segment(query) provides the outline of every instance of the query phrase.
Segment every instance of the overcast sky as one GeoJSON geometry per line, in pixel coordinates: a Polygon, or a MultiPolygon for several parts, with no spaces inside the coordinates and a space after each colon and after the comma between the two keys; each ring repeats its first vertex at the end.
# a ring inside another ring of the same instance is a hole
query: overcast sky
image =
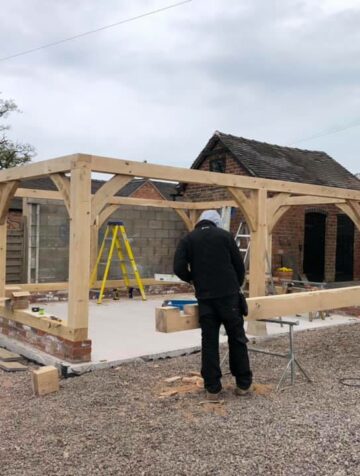
{"type": "MultiPolygon", "coordinates": [[[[194,0],[179,7],[41,51],[0,62],[0,89],[3,98],[13,98],[24,113],[10,116],[12,137],[34,145],[38,153],[36,161],[76,152],[81,152],[178,166],[189,167],[215,130],[267,142],[325,151],[352,172],[360,172],[360,0],[194,0]],[[338,130],[333,134],[313,137],[338,130]]],[[[177,0],[13,0],[1,3],[0,32],[0,58],[172,4],[177,0]]]]}

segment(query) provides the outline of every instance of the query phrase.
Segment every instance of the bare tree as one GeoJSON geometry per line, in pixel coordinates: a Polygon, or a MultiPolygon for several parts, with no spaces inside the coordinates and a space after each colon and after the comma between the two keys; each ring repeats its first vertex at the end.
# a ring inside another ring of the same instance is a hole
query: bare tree
{"type": "MultiPolygon", "coordinates": [[[[0,124],[0,169],[4,169],[24,164],[31,161],[35,154],[35,149],[29,144],[24,144],[10,140],[7,136],[7,132],[11,127],[8,125],[0,124]]],[[[4,100],[0,98],[0,120],[6,119],[11,112],[21,112],[16,104],[13,100],[4,100]]]]}

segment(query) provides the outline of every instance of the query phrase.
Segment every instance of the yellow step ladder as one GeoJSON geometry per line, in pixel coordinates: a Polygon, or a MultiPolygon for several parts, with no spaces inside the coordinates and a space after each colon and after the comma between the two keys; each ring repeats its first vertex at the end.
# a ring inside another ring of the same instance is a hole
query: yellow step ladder
{"type": "Polygon", "coordinates": [[[99,295],[97,303],[101,304],[103,298],[105,287],[114,253],[114,249],[116,248],[121,270],[126,287],[130,293],[133,286],[130,285],[130,282],[121,240],[122,239],[132,269],[134,273],[135,279],[141,294],[142,300],[146,300],[144,288],[135,260],[132,249],[126,234],[124,223],[121,221],[110,221],[107,225],[104,236],[97,258],[94,268],[91,274],[90,284],[90,288],[93,287],[96,281],[98,273],[98,268],[106,247],[106,242],[111,233],[111,242],[109,250],[99,295]]]}

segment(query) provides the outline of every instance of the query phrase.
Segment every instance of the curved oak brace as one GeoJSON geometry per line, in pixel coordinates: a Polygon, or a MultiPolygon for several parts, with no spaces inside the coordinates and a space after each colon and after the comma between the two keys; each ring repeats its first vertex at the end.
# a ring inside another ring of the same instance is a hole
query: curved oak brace
{"type": "Polygon", "coordinates": [[[6,224],[7,215],[10,203],[19,185],[19,181],[13,181],[0,185],[0,225],[6,224]]]}
{"type": "Polygon", "coordinates": [[[111,198],[121,189],[128,183],[133,179],[129,176],[115,175],[98,190],[92,198],[92,204],[91,219],[93,224],[97,217],[106,205],[111,198]]]}
{"type": "Polygon", "coordinates": [[[350,206],[354,212],[357,218],[357,222],[356,227],[360,220],[360,203],[356,201],[350,200],[348,202],[350,206]]]}
{"type": "Polygon", "coordinates": [[[191,231],[193,228],[193,223],[191,219],[189,217],[185,210],[179,209],[175,209],[176,212],[184,222],[188,231],[191,231]]]}
{"type": "Polygon", "coordinates": [[[280,220],[291,207],[289,206],[282,206],[274,213],[268,223],[268,228],[269,234],[272,234],[275,227],[280,220]]]}
{"type": "Polygon", "coordinates": [[[62,174],[51,174],[50,177],[53,182],[61,194],[65,205],[70,216],[70,180],[66,175],[62,174]]]}
{"type": "Polygon", "coordinates": [[[360,232],[360,215],[357,214],[354,210],[352,206],[348,203],[344,204],[336,204],[337,207],[341,210],[352,220],[354,224],[360,232]]]}
{"type": "Polygon", "coordinates": [[[97,225],[99,228],[103,225],[105,221],[109,219],[110,216],[120,208],[120,205],[108,205],[102,210],[98,217],[97,224],[97,225]]]}
{"type": "Polygon", "coordinates": [[[290,194],[286,193],[279,193],[274,196],[270,198],[268,198],[267,203],[267,212],[268,224],[270,225],[273,220],[274,215],[277,213],[280,208],[288,204],[289,198],[290,198],[290,194]]]}
{"type": "Polygon", "coordinates": [[[245,193],[240,190],[236,188],[231,187],[227,187],[227,189],[234,198],[237,204],[244,216],[251,231],[256,231],[257,227],[257,219],[255,198],[254,192],[250,192],[249,199],[245,194],[245,193]]]}

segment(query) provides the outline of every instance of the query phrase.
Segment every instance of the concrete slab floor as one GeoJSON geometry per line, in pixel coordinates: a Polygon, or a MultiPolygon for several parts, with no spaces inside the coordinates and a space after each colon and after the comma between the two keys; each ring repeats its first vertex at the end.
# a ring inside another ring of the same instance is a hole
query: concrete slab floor
{"type": "MultiPolygon", "coordinates": [[[[117,362],[144,356],[172,353],[179,350],[199,347],[201,343],[201,334],[199,329],[188,331],[167,334],[156,332],[155,327],[155,308],[160,306],[164,299],[176,298],[172,296],[150,296],[146,302],[139,299],[122,299],[118,301],[106,300],[99,306],[94,300],[89,303],[89,336],[92,341],[92,363],[117,362]]],[[[295,321],[299,321],[299,326],[295,326],[295,332],[310,329],[340,325],[359,321],[359,319],[348,316],[332,315],[323,320],[318,318],[309,323],[308,315],[298,316],[288,316],[284,319],[295,321]]],[[[67,308],[67,302],[58,302],[56,303],[44,303],[45,311],[66,320],[67,308]]],[[[277,324],[267,324],[269,337],[288,333],[288,326],[281,327],[277,324]]],[[[176,295],[177,298],[189,299],[189,295],[176,295]]],[[[225,343],[226,337],[221,334],[220,340],[225,343]]],[[[248,334],[249,338],[254,337],[248,334]]]]}

